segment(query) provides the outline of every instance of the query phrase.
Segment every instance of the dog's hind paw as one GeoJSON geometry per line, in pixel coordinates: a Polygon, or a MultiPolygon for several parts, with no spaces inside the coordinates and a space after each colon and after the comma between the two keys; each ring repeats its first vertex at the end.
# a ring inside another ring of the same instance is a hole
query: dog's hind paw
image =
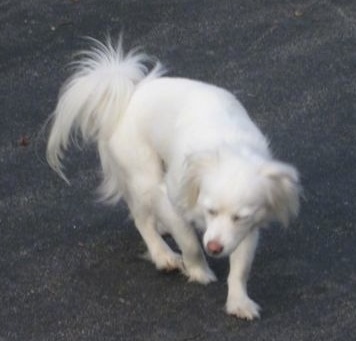
{"type": "Polygon", "coordinates": [[[244,297],[243,299],[238,299],[240,300],[229,302],[232,300],[228,300],[227,304],[226,305],[226,312],[229,314],[241,319],[250,320],[250,321],[257,318],[260,318],[260,313],[261,309],[260,306],[248,297],[244,297]]]}
{"type": "Polygon", "coordinates": [[[156,256],[154,260],[148,251],[142,255],[141,258],[149,261],[153,263],[159,271],[171,272],[177,270],[178,270],[182,271],[184,267],[183,263],[182,256],[174,252],[167,252],[163,255],[164,254],[160,254],[158,258],[156,256]]]}
{"type": "Polygon", "coordinates": [[[213,271],[207,266],[208,267],[195,267],[187,269],[186,268],[184,272],[188,277],[189,282],[197,282],[201,284],[206,285],[217,280],[217,279],[213,271]]]}

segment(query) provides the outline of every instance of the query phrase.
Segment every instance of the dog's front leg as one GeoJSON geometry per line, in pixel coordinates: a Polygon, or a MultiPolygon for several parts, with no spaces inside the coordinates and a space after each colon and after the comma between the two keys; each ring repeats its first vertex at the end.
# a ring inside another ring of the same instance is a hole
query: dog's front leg
{"type": "Polygon", "coordinates": [[[227,313],[243,319],[252,320],[259,317],[259,313],[260,309],[259,305],[249,298],[247,291],[247,283],[256,248],[257,247],[259,231],[255,229],[247,235],[234,252],[230,256],[230,272],[228,278],[228,295],[226,305],[226,309],[227,313]]]}

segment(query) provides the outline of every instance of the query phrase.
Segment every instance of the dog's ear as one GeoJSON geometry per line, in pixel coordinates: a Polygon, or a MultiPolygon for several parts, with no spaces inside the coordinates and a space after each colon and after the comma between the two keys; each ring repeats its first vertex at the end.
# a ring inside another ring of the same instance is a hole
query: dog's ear
{"type": "Polygon", "coordinates": [[[279,221],[283,226],[287,227],[292,217],[296,217],[299,211],[299,197],[300,191],[299,176],[297,171],[293,166],[277,161],[272,161],[263,165],[261,169],[261,174],[267,178],[267,205],[273,220],[279,221]]]}
{"type": "Polygon", "coordinates": [[[183,211],[185,211],[193,209],[197,202],[199,196],[202,177],[204,173],[212,166],[217,158],[216,153],[210,152],[200,153],[194,154],[187,156],[184,162],[184,172],[182,176],[181,181],[178,197],[179,205],[183,211]]]}

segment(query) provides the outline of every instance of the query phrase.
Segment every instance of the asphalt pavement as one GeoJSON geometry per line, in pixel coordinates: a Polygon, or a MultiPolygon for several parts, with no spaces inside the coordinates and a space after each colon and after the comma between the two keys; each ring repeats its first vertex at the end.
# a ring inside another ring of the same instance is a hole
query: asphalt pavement
{"type": "Polygon", "coordinates": [[[220,340],[356,340],[356,208],[356,2],[349,0],[300,0],[296,1],[258,0],[50,0],[1,0],[0,5],[0,341],[163,340],[220,340]],[[226,315],[223,308],[226,294],[227,260],[209,260],[220,281],[205,287],[189,283],[178,273],[160,273],[139,257],[145,248],[123,204],[113,207],[102,206],[95,201],[95,189],[98,182],[98,161],[95,151],[90,148],[71,152],[66,163],[71,186],[67,186],[46,164],[44,154],[46,134],[42,128],[56,103],[59,88],[70,72],[67,66],[75,52],[85,46],[83,35],[103,39],[108,33],[116,37],[123,29],[126,47],[141,45],[169,68],[169,74],[202,80],[227,88],[240,99],[256,122],[269,138],[276,157],[295,165],[300,170],[304,190],[300,216],[287,230],[274,226],[263,232],[249,284],[250,295],[263,307],[261,319],[253,322],[242,321],[226,315]]]}

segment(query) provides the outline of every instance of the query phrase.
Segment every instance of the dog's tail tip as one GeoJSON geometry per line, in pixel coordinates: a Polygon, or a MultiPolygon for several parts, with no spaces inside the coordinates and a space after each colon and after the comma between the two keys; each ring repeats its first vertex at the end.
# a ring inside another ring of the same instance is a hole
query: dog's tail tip
{"type": "Polygon", "coordinates": [[[52,170],[57,173],[59,177],[63,179],[66,183],[68,185],[70,185],[70,182],[67,176],[65,175],[64,170],[63,163],[62,165],[63,151],[61,150],[56,150],[49,148],[47,148],[46,154],[46,158],[47,162],[52,170]]]}

